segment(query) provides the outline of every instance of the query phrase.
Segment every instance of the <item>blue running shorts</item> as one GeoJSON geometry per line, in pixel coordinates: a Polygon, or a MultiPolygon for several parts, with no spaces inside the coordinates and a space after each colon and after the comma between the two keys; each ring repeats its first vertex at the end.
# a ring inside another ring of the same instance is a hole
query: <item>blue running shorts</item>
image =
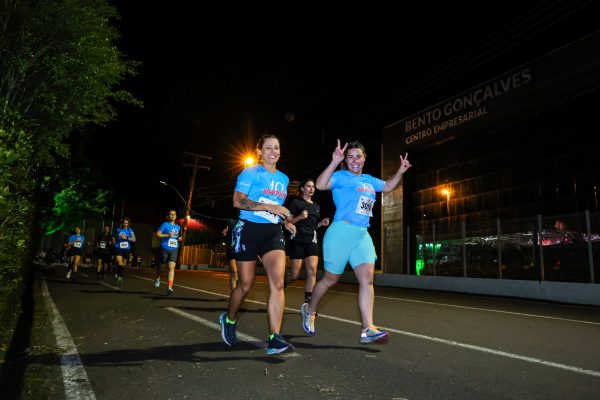
{"type": "Polygon", "coordinates": [[[323,249],[324,269],[329,272],[335,274],[342,274],[348,262],[353,269],[362,264],[366,263],[370,263],[374,264],[377,257],[372,239],[368,232],[368,228],[352,225],[344,221],[334,221],[327,230],[323,242],[323,249]]]}

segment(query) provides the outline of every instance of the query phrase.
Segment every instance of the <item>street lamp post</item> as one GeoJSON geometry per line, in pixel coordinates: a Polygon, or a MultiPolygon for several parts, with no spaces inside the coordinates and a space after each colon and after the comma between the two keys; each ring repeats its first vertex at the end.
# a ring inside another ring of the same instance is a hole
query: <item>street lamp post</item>
{"type": "Polygon", "coordinates": [[[210,167],[201,165],[199,163],[201,159],[212,160],[212,157],[197,154],[188,152],[184,152],[184,155],[192,156],[194,160],[193,164],[187,163],[183,163],[184,166],[192,167],[192,175],[190,181],[187,201],[185,201],[186,205],[185,217],[183,222],[182,233],[182,240],[180,244],[180,250],[177,256],[176,268],[180,268],[182,256],[187,236],[188,224],[190,217],[192,197],[194,192],[195,180],[196,173],[198,169],[203,169],[210,170],[210,167]]]}
{"type": "Polygon", "coordinates": [[[183,202],[184,206],[186,204],[186,200],[180,193],[176,188],[175,186],[169,184],[164,181],[159,181],[159,183],[165,186],[171,187],[173,189],[183,202]]]}

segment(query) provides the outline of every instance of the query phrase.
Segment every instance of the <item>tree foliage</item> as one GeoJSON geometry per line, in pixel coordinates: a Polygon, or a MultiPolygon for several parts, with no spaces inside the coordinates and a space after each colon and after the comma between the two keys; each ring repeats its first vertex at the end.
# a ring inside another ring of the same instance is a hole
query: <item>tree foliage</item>
{"type": "MultiPolygon", "coordinates": [[[[127,59],[116,46],[119,35],[114,26],[119,17],[115,9],[105,0],[1,0],[0,6],[0,320],[9,313],[3,307],[7,298],[19,299],[18,292],[27,269],[40,226],[33,223],[39,220],[39,212],[48,206],[46,199],[54,198],[50,224],[69,224],[84,212],[100,210],[107,194],[106,190],[83,188],[68,172],[70,167],[55,160],[65,160],[70,152],[65,140],[76,131],[84,131],[87,125],[102,125],[116,118],[115,102],[126,102],[141,106],[140,102],[118,86],[125,78],[135,75],[136,63],[127,59]],[[37,196],[46,190],[45,196],[37,196]]],[[[0,344],[7,325],[3,322],[0,326],[0,344]]]]}
{"type": "Polygon", "coordinates": [[[70,229],[75,226],[81,226],[84,219],[94,216],[98,216],[108,211],[107,205],[110,192],[99,188],[91,189],[79,181],[73,180],[63,189],[54,195],[53,204],[50,215],[46,216],[43,223],[44,234],[48,235],[66,228],[70,229]]]}
{"type": "Polygon", "coordinates": [[[5,130],[0,128],[0,267],[0,300],[2,300],[8,292],[18,286],[22,277],[22,262],[27,259],[28,247],[31,235],[31,227],[34,205],[32,194],[33,183],[27,165],[27,146],[15,146],[17,149],[8,149],[2,144],[7,136],[18,137],[22,136],[22,132],[8,134],[5,130]]]}
{"type": "Polygon", "coordinates": [[[122,101],[140,104],[131,94],[116,87],[124,78],[135,74],[136,63],[127,60],[114,44],[119,37],[118,31],[110,24],[119,18],[115,9],[104,0],[7,0],[0,3],[0,126],[15,126],[33,134],[31,138],[36,163],[52,163],[55,155],[68,156],[68,148],[62,141],[75,130],[91,123],[102,125],[116,117],[113,101],[122,101]]]}

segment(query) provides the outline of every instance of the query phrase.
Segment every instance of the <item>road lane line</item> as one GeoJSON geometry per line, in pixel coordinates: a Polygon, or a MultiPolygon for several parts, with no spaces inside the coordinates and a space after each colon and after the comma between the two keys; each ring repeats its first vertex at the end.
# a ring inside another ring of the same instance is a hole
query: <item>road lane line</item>
{"type": "MultiPolygon", "coordinates": [[[[383,330],[411,337],[429,341],[486,353],[513,359],[542,365],[557,368],[568,371],[600,378],[600,371],[596,371],[540,359],[502,351],[487,348],[468,344],[446,339],[429,336],[382,326],[378,326],[383,330]]],[[[361,322],[351,320],[323,314],[319,314],[319,318],[325,318],[354,325],[361,326],[361,322]]],[[[178,285],[179,286],[191,290],[223,297],[229,297],[229,295],[225,295],[218,293],[195,288],[178,285]]],[[[246,300],[246,301],[267,306],[265,302],[246,300]]],[[[285,310],[299,312],[299,309],[285,307],[285,310]]],[[[152,280],[144,277],[136,276],[141,279],[148,280],[152,280]]],[[[220,331],[220,326],[217,327],[220,331]]]]}
{"type": "Polygon", "coordinates": [[[600,325],[600,323],[596,322],[581,320],[563,318],[540,315],[499,310],[485,308],[466,306],[455,305],[442,303],[430,302],[389,297],[379,296],[374,296],[377,298],[407,302],[413,303],[417,303],[447,307],[480,311],[492,312],[497,313],[521,316],[532,317],[546,319],[556,320],[568,322],[572,322],[595,325],[600,325]]]}
{"type": "Polygon", "coordinates": [[[121,287],[109,284],[105,282],[98,282],[101,284],[108,287],[116,290],[120,290],[122,291],[123,289],[121,287]]]}
{"type": "Polygon", "coordinates": [[[53,332],[56,339],[57,346],[62,354],[60,354],[60,361],[63,378],[65,397],[68,399],[80,400],[78,399],[95,400],[95,395],[75,345],[61,315],[51,297],[45,279],[42,279],[41,283],[42,287],[42,294],[45,304],[53,316],[52,321],[53,332]]]}
{"type": "MultiPolygon", "coordinates": [[[[465,309],[514,315],[545,319],[549,319],[570,322],[580,323],[594,325],[600,325],[600,322],[562,318],[535,314],[521,313],[477,307],[463,306],[451,304],[408,299],[385,296],[374,295],[375,299],[381,299],[414,303],[432,305],[454,308],[465,309]]],[[[329,290],[328,293],[333,293],[357,296],[358,293],[332,290],[329,290]]],[[[572,307],[570,306],[560,306],[563,307],[572,307]]],[[[578,308],[587,308],[585,307],[575,307],[578,308]]],[[[294,287],[290,285],[289,287],[294,287]]]]}
{"type": "MultiPolygon", "coordinates": [[[[488,312],[537,318],[579,323],[594,325],[600,326],[600,322],[564,318],[548,316],[536,314],[520,313],[486,308],[465,306],[451,304],[408,299],[375,295],[375,299],[381,299],[406,302],[439,306],[488,312]]],[[[328,290],[328,293],[333,293],[357,296],[357,293],[344,291],[328,290]]],[[[591,309],[596,310],[596,308],[578,306],[562,305],[559,307],[568,307],[582,309],[591,309]]],[[[287,285],[290,287],[296,288],[304,290],[304,286],[287,285]]],[[[269,283],[259,282],[255,283],[267,285],[269,283]]],[[[516,300],[520,302],[530,302],[532,301],[516,300]]],[[[532,302],[538,304],[545,304],[538,302],[532,302]]],[[[504,299],[507,301],[510,299],[504,299]]]]}
{"type": "MultiPolygon", "coordinates": [[[[445,339],[396,329],[382,326],[377,326],[382,330],[395,333],[402,335],[425,340],[477,351],[523,361],[557,368],[581,374],[589,375],[600,378],[600,371],[596,371],[549,361],[531,357],[523,356],[516,354],[482,347],[445,339]]],[[[319,314],[319,318],[326,318],[337,321],[361,326],[362,324],[359,322],[337,317],[327,315],[319,314]]]]}
{"type": "MultiPolygon", "coordinates": [[[[220,333],[221,329],[220,324],[215,323],[200,317],[172,307],[166,307],[165,309],[186,318],[199,323],[209,328],[216,330],[220,333]]],[[[266,350],[267,346],[266,342],[252,336],[245,334],[241,332],[237,331],[236,334],[237,338],[254,346],[266,350]]],[[[278,355],[281,357],[288,358],[297,357],[301,357],[299,353],[293,352],[285,353],[278,355]]]]}
{"type": "MultiPolygon", "coordinates": [[[[533,314],[521,313],[500,310],[456,305],[441,303],[423,301],[381,296],[375,296],[375,298],[415,303],[463,309],[469,309],[479,311],[483,311],[504,314],[546,319],[595,325],[600,325],[599,322],[571,319],[533,314]]],[[[174,285],[191,290],[195,290],[223,297],[229,297],[229,295],[224,295],[219,293],[204,291],[199,289],[178,285],[174,285]]],[[[358,294],[340,291],[330,290],[327,293],[333,293],[351,295],[357,296],[358,294]]],[[[129,275],[140,279],[151,280],[151,279],[134,275],[129,275]]],[[[250,300],[245,301],[254,302],[260,304],[265,304],[263,303],[250,300]]]]}

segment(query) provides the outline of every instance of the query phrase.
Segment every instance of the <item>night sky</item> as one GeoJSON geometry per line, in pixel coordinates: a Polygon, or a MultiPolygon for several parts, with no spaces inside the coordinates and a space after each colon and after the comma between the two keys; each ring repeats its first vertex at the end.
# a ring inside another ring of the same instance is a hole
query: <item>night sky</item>
{"type": "Polygon", "coordinates": [[[253,147],[255,139],[267,131],[281,137],[282,153],[278,168],[294,180],[309,176],[316,177],[329,161],[337,139],[362,141],[368,150],[367,173],[379,175],[379,148],[384,127],[600,28],[598,2],[584,1],[456,2],[437,1],[391,2],[243,2],[234,5],[229,2],[179,2],[155,3],[112,0],[122,18],[117,25],[123,37],[118,46],[130,59],[142,61],[138,76],[127,80],[123,86],[146,104],[144,109],[119,105],[119,120],[95,131],[86,145],[85,156],[94,167],[109,173],[118,198],[155,204],[161,209],[182,203],[173,190],[157,183],[161,180],[171,183],[186,197],[191,170],[183,166],[182,151],[213,157],[210,171],[199,170],[193,209],[205,216],[226,217],[231,213],[231,194],[241,166],[241,156],[253,147]]]}

